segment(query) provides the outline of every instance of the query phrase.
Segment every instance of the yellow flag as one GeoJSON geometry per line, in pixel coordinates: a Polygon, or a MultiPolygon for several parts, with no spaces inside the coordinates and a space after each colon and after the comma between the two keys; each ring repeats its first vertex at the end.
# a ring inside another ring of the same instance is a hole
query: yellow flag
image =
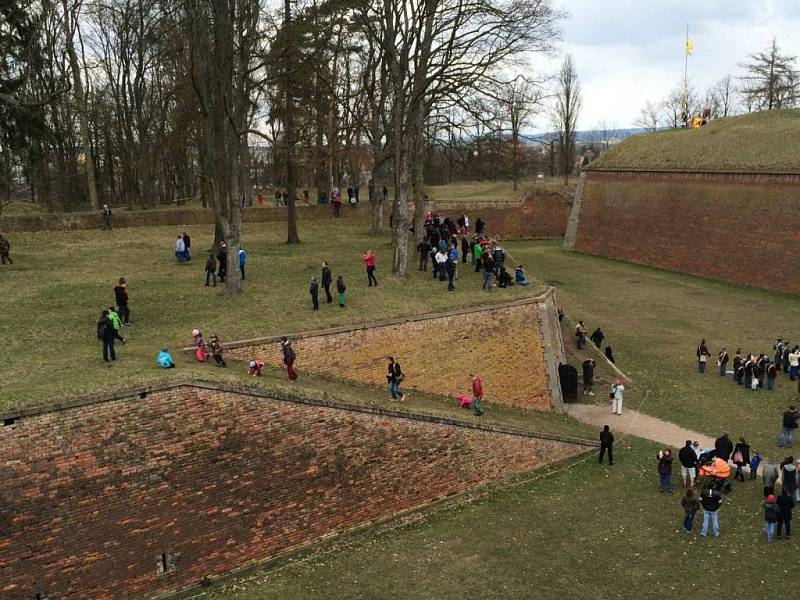
{"type": "Polygon", "coordinates": [[[687,34],[686,43],[686,52],[689,56],[693,54],[693,44],[691,40],[687,34]]]}

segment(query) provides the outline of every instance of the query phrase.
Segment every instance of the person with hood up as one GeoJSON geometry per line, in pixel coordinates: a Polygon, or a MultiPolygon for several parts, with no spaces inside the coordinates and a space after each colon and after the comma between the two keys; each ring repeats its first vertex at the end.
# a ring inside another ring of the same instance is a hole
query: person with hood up
{"type": "Polygon", "coordinates": [[[797,471],[793,456],[789,455],[781,464],[781,471],[782,489],[786,489],[794,499],[797,488],[797,471]]]}
{"type": "Polygon", "coordinates": [[[162,347],[156,359],[158,366],[165,369],[174,368],[175,366],[173,358],[170,353],[168,347],[162,347]]]}
{"type": "Polygon", "coordinates": [[[311,278],[309,291],[312,301],[312,310],[319,310],[318,294],[319,290],[318,281],[315,276],[311,278]]]}
{"type": "Polygon", "coordinates": [[[346,287],[343,275],[339,274],[337,278],[336,284],[336,288],[338,293],[338,300],[340,308],[345,308],[346,292],[346,287]]]}
{"type": "Polygon", "coordinates": [[[281,342],[281,347],[283,358],[283,362],[287,369],[288,376],[291,381],[295,381],[297,378],[297,374],[293,366],[296,359],[296,354],[288,337],[282,337],[281,342]]]}

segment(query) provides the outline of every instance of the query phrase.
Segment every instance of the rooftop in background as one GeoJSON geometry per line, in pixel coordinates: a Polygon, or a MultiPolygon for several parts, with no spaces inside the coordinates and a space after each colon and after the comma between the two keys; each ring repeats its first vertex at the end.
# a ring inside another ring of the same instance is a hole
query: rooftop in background
{"type": "Polygon", "coordinates": [[[699,129],[674,129],[632,136],[606,150],[592,164],[591,168],[600,169],[673,170],[754,172],[800,172],[800,109],[783,109],[713,120],[699,129]]]}

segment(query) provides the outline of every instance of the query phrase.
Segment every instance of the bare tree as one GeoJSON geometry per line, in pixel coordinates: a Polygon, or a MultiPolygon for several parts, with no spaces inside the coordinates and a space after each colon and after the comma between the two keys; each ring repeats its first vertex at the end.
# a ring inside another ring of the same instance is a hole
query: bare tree
{"type": "Polygon", "coordinates": [[[608,149],[617,137],[617,131],[616,124],[608,122],[604,120],[598,123],[595,131],[602,150],[608,149]]]}
{"type": "Polygon", "coordinates": [[[577,121],[582,105],[581,87],[573,57],[568,54],[564,59],[556,79],[556,91],[553,118],[558,131],[558,145],[563,167],[564,183],[566,186],[574,167],[576,151],[575,146],[577,121]]]}
{"type": "Polygon", "coordinates": [[[500,129],[501,139],[506,130],[510,135],[510,149],[511,177],[513,184],[513,190],[517,192],[520,175],[520,171],[523,154],[521,150],[521,137],[523,128],[528,125],[542,98],[543,94],[542,89],[532,82],[519,78],[513,81],[502,84],[496,96],[499,106],[501,125],[508,124],[508,130],[500,129]]]}
{"type": "Polygon", "coordinates": [[[755,53],[749,55],[750,62],[739,65],[746,70],[746,74],[740,78],[742,82],[742,93],[748,105],[753,105],[760,109],[768,110],[791,107],[797,103],[800,86],[800,79],[795,65],[796,57],[782,54],[774,37],[766,50],[755,53]]]}
{"type": "Polygon", "coordinates": [[[717,118],[730,116],[736,113],[736,97],[738,91],[731,76],[726,75],[707,91],[707,99],[706,103],[711,111],[712,117],[717,118]]]}
{"type": "Polygon", "coordinates": [[[659,106],[648,100],[643,108],[641,109],[639,117],[634,121],[634,125],[643,129],[649,132],[655,132],[661,127],[661,112],[659,106]]]}
{"type": "Polygon", "coordinates": [[[284,41],[283,46],[285,51],[283,80],[284,90],[284,103],[283,110],[286,172],[287,214],[287,243],[292,244],[300,243],[297,227],[296,197],[297,179],[295,169],[295,155],[294,148],[296,135],[294,121],[295,102],[294,81],[297,59],[295,46],[296,42],[292,24],[291,0],[284,0],[284,20],[283,29],[284,41]]]}

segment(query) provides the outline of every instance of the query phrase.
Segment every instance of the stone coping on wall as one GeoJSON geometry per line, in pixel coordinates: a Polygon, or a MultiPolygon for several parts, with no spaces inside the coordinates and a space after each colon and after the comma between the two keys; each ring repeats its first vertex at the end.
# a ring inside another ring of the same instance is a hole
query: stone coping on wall
{"type": "Polygon", "coordinates": [[[498,425],[472,422],[449,417],[392,409],[369,405],[349,403],[342,401],[316,397],[300,393],[266,389],[254,386],[210,381],[198,379],[181,379],[142,387],[115,390],[110,392],[78,396],[49,406],[36,407],[0,414],[0,420],[9,425],[19,420],[49,413],[75,409],[114,401],[142,399],[150,394],[185,387],[190,387],[228,393],[235,393],[270,400],[274,400],[368,414],[378,416],[405,419],[482,431],[569,443],[586,447],[596,447],[600,444],[592,440],[498,425]]]}
{"type": "Polygon", "coordinates": [[[763,175],[772,176],[785,176],[800,177],[800,172],[792,171],[775,171],[765,170],[759,171],[727,169],[722,170],[704,169],[678,169],[660,168],[624,167],[599,167],[589,166],[582,169],[582,172],[591,173],[600,173],[605,172],[616,173],[627,172],[641,174],[641,173],[688,174],[732,175],[736,175],[759,176],[763,175]]]}
{"type": "MultiPolygon", "coordinates": [[[[305,338],[339,334],[408,323],[438,319],[447,317],[458,316],[533,304],[539,304],[545,302],[555,294],[555,288],[549,286],[544,293],[533,297],[501,303],[456,309],[449,311],[402,317],[316,330],[282,334],[234,341],[225,343],[225,347],[229,349],[280,342],[283,336],[292,339],[301,339],[305,338]]],[[[185,352],[195,352],[195,346],[180,348],[185,352]]]]}

